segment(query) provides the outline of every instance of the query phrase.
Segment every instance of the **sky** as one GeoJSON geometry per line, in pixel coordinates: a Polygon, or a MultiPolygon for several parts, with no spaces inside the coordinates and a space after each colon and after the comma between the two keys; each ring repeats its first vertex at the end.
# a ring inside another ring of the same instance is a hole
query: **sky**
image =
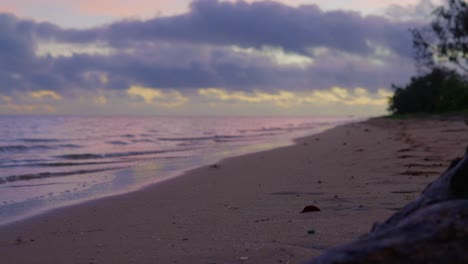
{"type": "Polygon", "coordinates": [[[170,0],[0,0],[0,114],[105,115],[276,115],[336,116],[351,115],[365,116],[386,114],[388,97],[392,95],[391,83],[406,84],[415,73],[409,28],[417,28],[427,24],[431,11],[438,2],[427,0],[278,0],[274,1],[170,0]]]}

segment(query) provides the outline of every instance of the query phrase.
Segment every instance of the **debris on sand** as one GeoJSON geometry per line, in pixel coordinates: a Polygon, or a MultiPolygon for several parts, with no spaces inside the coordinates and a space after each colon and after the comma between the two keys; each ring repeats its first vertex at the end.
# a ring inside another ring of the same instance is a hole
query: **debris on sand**
{"type": "Polygon", "coordinates": [[[322,211],[319,208],[313,205],[309,205],[305,207],[304,208],[300,213],[315,212],[322,211]]]}

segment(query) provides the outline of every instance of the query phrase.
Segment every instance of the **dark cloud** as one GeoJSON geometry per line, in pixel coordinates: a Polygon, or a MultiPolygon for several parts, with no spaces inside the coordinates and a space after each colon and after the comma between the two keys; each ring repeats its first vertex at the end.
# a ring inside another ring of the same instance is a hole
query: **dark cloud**
{"type": "Polygon", "coordinates": [[[251,3],[241,2],[221,2],[214,0],[200,0],[192,3],[190,11],[185,14],[142,21],[124,21],[89,29],[65,29],[50,23],[38,23],[5,14],[0,14],[0,93],[15,90],[49,89],[65,91],[73,89],[94,89],[98,88],[125,89],[134,84],[160,88],[189,89],[203,87],[220,87],[236,89],[287,89],[326,88],[333,86],[352,87],[360,86],[370,88],[388,87],[390,83],[404,81],[412,73],[411,58],[411,40],[408,28],[417,25],[410,22],[398,22],[375,16],[364,17],[354,12],[337,11],[325,12],[314,5],[294,7],[268,1],[251,3]],[[113,48],[115,52],[108,55],[94,55],[78,54],[68,57],[39,57],[35,54],[38,43],[45,40],[73,44],[93,44],[98,42],[113,48]],[[269,57],[256,53],[249,54],[233,51],[232,46],[261,50],[265,46],[279,48],[287,52],[301,54],[315,60],[313,64],[300,67],[275,64],[269,57]],[[103,83],[89,73],[108,73],[109,83],[103,83]],[[309,48],[327,47],[327,54],[312,54],[309,48]],[[393,54],[381,55],[377,50],[388,50],[393,54]]]}
{"type": "Polygon", "coordinates": [[[13,72],[26,66],[34,57],[34,48],[35,42],[30,32],[26,32],[22,29],[14,16],[6,14],[0,14],[0,68],[5,71],[13,72]]]}
{"type": "MultiPolygon", "coordinates": [[[[328,88],[335,85],[343,87],[366,87],[375,89],[389,86],[391,82],[404,82],[412,72],[412,61],[398,58],[385,58],[385,64],[379,65],[372,64],[365,57],[352,61],[332,53],[318,57],[315,63],[302,68],[289,65],[283,66],[275,64],[268,58],[260,55],[246,54],[238,54],[227,48],[213,48],[207,51],[202,48],[191,47],[193,54],[186,57],[184,62],[166,63],[174,57],[164,58],[164,51],[158,51],[157,47],[153,52],[145,51],[155,56],[145,56],[137,54],[120,54],[109,56],[76,55],[70,58],[64,57],[55,59],[53,72],[59,76],[63,76],[70,82],[88,84],[82,87],[97,87],[104,86],[95,80],[90,80],[83,77],[83,72],[104,72],[109,73],[109,83],[105,85],[109,88],[118,89],[127,89],[130,85],[137,84],[158,88],[165,88],[188,89],[204,87],[221,87],[239,90],[261,89],[265,90],[286,89],[297,90],[315,88],[328,88]]],[[[172,50],[178,50],[182,54],[186,52],[186,48],[175,45],[172,50]]]]}
{"type": "MultiPolygon", "coordinates": [[[[359,13],[347,11],[335,11],[325,12],[315,5],[306,5],[298,7],[293,7],[279,3],[269,1],[248,3],[242,1],[234,2],[221,2],[217,0],[199,0],[193,2],[189,13],[176,16],[159,18],[143,21],[132,20],[117,22],[110,25],[88,30],[61,30],[50,25],[43,24],[39,27],[44,37],[56,38],[62,41],[77,43],[100,41],[106,42],[115,47],[127,47],[143,41],[174,41],[194,44],[227,45],[260,48],[265,45],[270,46],[281,47],[289,51],[306,54],[308,48],[323,46],[357,54],[368,54],[373,52],[372,48],[368,44],[368,40],[384,46],[393,41],[409,43],[408,27],[416,24],[402,23],[397,23],[375,16],[362,17],[359,13]]],[[[391,45],[390,49],[401,55],[407,55],[410,49],[407,45],[391,45]]]]}
{"type": "MultiPolygon", "coordinates": [[[[21,26],[21,22],[15,16],[7,14],[0,14],[0,92],[12,89],[25,88],[25,83],[30,80],[25,79],[24,73],[28,73],[34,70],[38,65],[34,50],[35,51],[36,41],[32,32],[21,26]]],[[[34,76],[28,75],[28,79],[34,76]]]]}

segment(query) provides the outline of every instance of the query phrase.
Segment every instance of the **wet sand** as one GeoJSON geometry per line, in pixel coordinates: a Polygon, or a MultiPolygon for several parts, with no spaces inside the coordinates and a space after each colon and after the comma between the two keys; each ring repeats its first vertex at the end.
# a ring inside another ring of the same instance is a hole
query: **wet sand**
{"type": "Polygon", "coordinates": [[[0,255],[3,263],[302,263],[329,247],[348,241],[370,230],[374,222],[382,221],[418,195],[423,188],[442,173],[453,158],[463,155],[468,141],[468,127],[461,119],[445,120],[426,118],[400,120],[378,119],[342,126],[318,135],[298,139],[296,145],[227,159],[216,164],[191,171],[180,177],[160,183],[136,192],[60,209],[0,228],[0,255]],[[299,213],[307,205],[317,206],[321,212],[299,213]]]}

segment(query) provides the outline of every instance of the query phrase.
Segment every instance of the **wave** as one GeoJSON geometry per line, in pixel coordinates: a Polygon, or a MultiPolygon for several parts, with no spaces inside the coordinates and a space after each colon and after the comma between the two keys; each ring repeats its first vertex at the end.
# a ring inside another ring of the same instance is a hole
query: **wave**
{"type": "Polygon", "coordinates": [[[216,135],[218,136],[200,137],[191,137],[171,138],[158,138],[158,140],[163,141],[201,141],[212,140],[216,141],[217,140],[236,139],[245,137],[246,136],[226,135],[216,135]]]}
{"type": "Polygon", "coordinates": [[[312,129],[318,127],[317,124],[312,124],[310,125],[304,125],[293,127],[294,126],[282,127],[277,127],[263,128],[257,129],[243,130],[239,130],[237,131],[241,133],[252,132],[287,132],[292,131],[303,130],[312,129]]]}
{"type": "Polygon", "coordinates": [[[23,152],[31,150],[38,150],[49,149],[53,148],[51,146],[41,145],[30,146],[22,145],[8,145],[4,146],[0,146],[0,152],[23,152]]]}
{"type": "Polygon", "coordinates": [[[104,154],[92,154],[86,153],[88,154],[71,154],[55,156],[57,157],[55,158],[72,159],[70,160],[88,159],[95,159],[104,158],[107,156],[104,154]]]}
{"type": "Polygon", "coordinates": [[[91,153],[77,154],[71,154],[55,156],[57,158],[72,160],[83,160],[94,159],[111,158],[118,157],[139,156],[146,155],[159,154],[173,152],[182,152],[187,151],[192,149],[185,148],[187,149],[169,150],[160,150],[140,151],[120,152],[116,153],[96,154],[91,153]]]}
{"type": "Polygon", "coordinates": [[[139,139],[135,140],[132,140],[133,143],[154,143],[154,141],[149,139],[139,139]]]}
{"type": "Polygon", "coordinates": [[[22,138],[17,140],[19,141],[31,143],[48,143],[59,142],[62,140],[55,139],[33,138],[22,138]]]}
{"type": "Polygon", "coordinates": [[[8,159],[0,159],[0,167],[4,166],[2,165],[9,166],[4,164],[12,164],[20,166],[22,166],[27,163],[34,163],[45,162],[48,160],[46,159],[24,159],[20,160],[8,159]]]}
{"type": "Polygon", "coordinates": [[[55,167],[60,167],[77,166],[96,165],[110,164],[121,163],[123,162],[121,161],[111,161],[107,162],[81,162],[77,163],[71,162],[64,162],[46,163],[42,163],[36,164],[40,166],[55,167]]]}
{"type": "Polygon", "coordinates": [[[114,145],[128,145],[128,144],[127,142],[119,141],[110,141],[106,142],[106,143],[114,145]]]}
{"type": "Polygon", "coordinates": [[[124,167],[120,166],[120,167],[105,168],[88,170],[81,170],[62,172],[46,172],[34,174],[15,175],[4,177],[0,177],[0,184],[9,183],[9,182],[26,181],[30,180],[47,178],[68,176],[84,174],[93,173],[123,169],[129,167],[124,167]]]}
{"type": "Polygon", "coordinates": [[[233,142],[250,141],[255,140],[259,138],[278,135],[280,133],[274,133],[276,132],[267,130],[262,133],[251,134],[237,135],[228,135],[218,136],[202,137],[180,138],[158,138],[158,140],[165,141],[178,141],[182,142],[176,145],[178,146],[191,146],[195,145],[199,141],[213,141],[217,143],[226,143],[233,142]]]}
{"type": "Polygon", "coordinates": [[[72,144],[61,144],[63,145],[58,145],[52,147],[65,148],[82,148],[83,146],[72,144]]]}
{"type": "Polygon", "coordinates": [[[82,146],[71,144],[64,144],[60,145],[8,145],[0,146],[0,152],[25,152],[33,150],[45,150],[49,149],[70,148],[81,148],[82,146]]]}
{"type": "Polygon", "coordinates": [[[46,183],[42,184],[30,184],[16,185],[8,186],[8,188],[17,188],[32,187],[45,186],[58,185],[61,183],[46,183]]]}
{"type": "Polygon", "coordinates": [[[60,167],[79,166],[98,165],[121,163],[124,161],[110,161],[108,162],[60,162],[40,163],[36,163],[27,165],[23,165],[21,166],[36,167],[60,167]]]}

